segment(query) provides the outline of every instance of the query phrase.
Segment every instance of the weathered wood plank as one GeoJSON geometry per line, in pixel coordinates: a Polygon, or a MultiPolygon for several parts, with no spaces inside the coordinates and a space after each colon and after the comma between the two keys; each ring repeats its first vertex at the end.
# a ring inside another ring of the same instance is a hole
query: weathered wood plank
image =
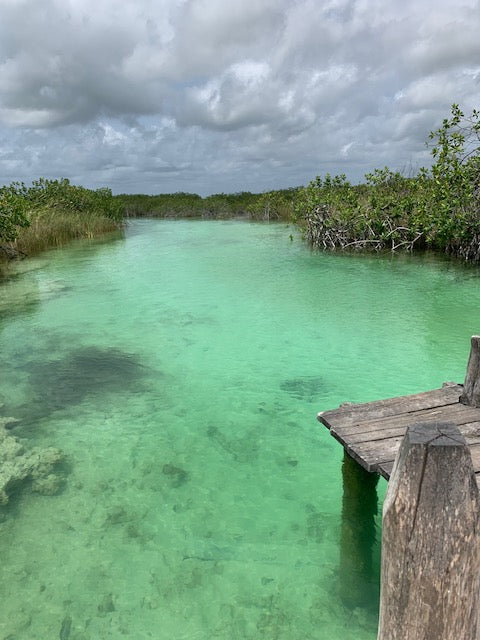
{"type": "MultiPolygon", "coordinates": [[[[394,463],[394,460],[390,461],[379,464],[378,471],[379,474],[388,481],[391,476],[394,463]]],[[[477,485],[480,491],[480,467],[474,468],[477,485]]]]}
{"type": "Polygon", "coordinates": [[[395,438],[391,438],[381,441],[376,441],[359,443],[352,447],[345,445],[346,450],[353,457],[368,471],[375,472],[379,471],[379,464],[393,460],[397,453],[404,434],[395,438]]]}
{"type": "MultiPolygon", "coordinates": [[[[353,458],[368,471],[382,473],[379,464],[393,460],[397,452],[401,440],[409,424],[420,421],[433,423],[444,420],[449,420],[458,425],[477,423],[480,416],[480,410],[457,403],[456,405],[448,405],[442,408],[429,409],[391,417],[372,420],[370,424],[361,423],[349,426],[344,429],[340,427],[332,428],[330,432],[345,448],[349,454],[353,458]],[[360,429],[360,433],[356,433],[355,425],[360,429]]],[[[472,427],[474,434],[476,427],[472,427]]]]}
{"type": "Polygon", "coordinates": [[[472,460],[473,466],[476,472],[480,472],[480,443],[470,444],[470,449],[472,460]]]}
{"type": "Polygon", "coordinates": [[[480,548],[478,531],[480,508],[480,499],[469,450],[456,425],[426,423],[411,426],[402,442],[388,488],[383,510],[381,600],[378,640],[450,640],[454,639],[477,640],[477,633],[480,586],[480,548]]]}
{"type": "Polygon", "coordinates": [[[457,402],[456,403],[409,412],[404,412],[386,417],[365,419],[360,419],[347,425],[339,423],[330,428],[331,432],[344,437],[361,432],[370,433],[383,429],[387,423],[391,427],[405,427],[412,423],[412,420],[429,421],[441,420],[444,419],[458,424],[462,424],[473,421],[480,416],[479,409],[474,407],[470,407],[457,402]]]}
{"type": "Polygon", "coordinates": [[[442,405],[446,399],[446,403],[457,401],[457,393],[461,394],[463,390],[463,385],[452,382],[445,382],[441,388],[420,392],[413,394],[398,396],[362,403],[352,403],[346,402],[334,409],[320,412],[319,415],[327,415],[331,413],[337,414],[342,414],[344,418],[348,418],[349,414],[356,416],[361,411],[368,414],[377,409],[381,412],[388,412],[391,407],[394,413],[396,410],[395,405],[406,402],[411,405],[413,410],[435,405],[433,404],[438,401],[442,405]]]}
{"type": "Polygon", "coordinates": [[[378,465],[379,472],[386,480],[390,479],[394,463],[394,459],[390,461],[384,462],[378,465]]]}
{"type": "Polygon", "coordinates": [[[473,443],[478,438],[480,438],[480,411],[479,413],[479,419],[475,421],[460,425],[459,428],[463,436],[464,436],[468,443],[473,443]]]}
{"type": "Polygon", "coordinates": [[[319,421],[329,428],[339,423],[345,426],[359,421],[385,417],[402,413],[457,403],[464,387],[455,383],[445,383],[445,387],[407,396],[401,396],[367,403],[347,405],[335,409],[320,412],[317,417],[319,421]]]}
{"type": "MultiPolygon", "coordinates": [[[[480,489],[480,423],[478,421],[459,426],[460,433],[462,434],[470,448],[472,453],[472,463],[477,479],[477,483],[480,489]]],[[[379,462],[376,471],[388,481],[391,475],[396,454],[392,459],[379,462]]]]}
{"type": "MultiPolygon", "coordinates": [[[[402,423],[392,426],[392,420],[389,418],[376,425],[375,429],[368,429],[364,428],[364,424],[360,422],[358,431],[348,427],[344,429],[339,428],[338,433],[339,437],[351,446],[355,444],[370,441],[381,440],[404,435],[407,425],[402,423]]],[[[467,442],[474,441],[480,437],[480,421],[477,420],[471,421],[472,417],[480,419],[480,412],[478,409],[470,413],[461,413],[461,418],[456,424],[460,429],[467,442]],[[464,423],[463,420],[470,420],[464,423]]],[[[411,415],[408,424],[410,424],[412,419],[415,421],[426,414],[418,412],[411,415]]],[[[432,420],[422,417],[422,421],[430,421],[434,422],[448,414],[445,412],[440,414],[432,420]]],[[[337,432],[336,428],[332,434],[337,432]]]]}
{"type": "Polygon", "coordinates": [[[458,401],[463,391],[463,386],[455,383],[446,383],[442,388],[416,394],[361,404],[342,406],[336,409],[318,413],[318,420],[328,428],[332,436],[339,441],[351,457],[369,472],[377,472],[388,480],[392,471],[394,460],[407,427],[414,422],[451,422],[459,427],[469,446],[473,447],[472,456],[475,471],[480,472],[480,408],[468,406],[458,401]]]}
{"type": "MultiPolygon", "coordinates": [[[[361,449],[357,451],[357,455],[370,455],[372,470],[378,470],[373,468],[374,464],[372,458],[376,455],[380,460],[378,464],[382,466],[382,470],[378,469],[379,473],[385,477],[386,472],[391,473],[391,468],[396,455],[395,446],[378,447],[378,454],[373,445],[369,450],[368,443],[365,443],[365,450],[361,449]],[[393,453],[392,457],[389,456],[393,453]]],[[[477,435],[473,436],[468,434],[470,430],[477,433],[480,426],[479,421],[465,426],[465,430],[463,426],[458,429],[469,447],[471,454],[472,462],[475,473],[480,474],[480,437],[477,435]]],[[[390,440],[396,440],[398,444],[398,438],[390,440]]]]}

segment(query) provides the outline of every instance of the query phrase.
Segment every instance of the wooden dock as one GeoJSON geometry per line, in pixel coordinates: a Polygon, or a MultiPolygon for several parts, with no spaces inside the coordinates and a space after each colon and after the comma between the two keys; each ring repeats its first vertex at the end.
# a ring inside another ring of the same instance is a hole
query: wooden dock
{"type": "Polygon", "coordinates": [[[349,455],[368,471],[378,473],[388,480],[392,470],[394,461],[408,426],[420,422],[448,422],[457,425],[469,446],[477,482],[480,488],[480,407],[465,406],[459,400],[464,391],[464,385],[452,383],[445,383],[442,388],[416,394],[361,404],[342,405],[339,409],[324,411],[318,414],[318,420],[330,430],[331,435],[341,443],[349,455]]]}
{"type": "Polygon", "coordinates": [[[480,336],[473,336],[464,385],[446,382],[441,388],[416,394],[361,404],[343,404],[338,409],[322,411],[317,418],[344,447],[342,520],[339,574],[340,596],[345,606],[351,608],[362,606],[371,586],[372,546],[375,535],[377,504],[376,485],[379,474],[390,481],[383,505],[382,530],[382,555],[379,640],[479,640],[480,632],[480,476],[480,336]]]}

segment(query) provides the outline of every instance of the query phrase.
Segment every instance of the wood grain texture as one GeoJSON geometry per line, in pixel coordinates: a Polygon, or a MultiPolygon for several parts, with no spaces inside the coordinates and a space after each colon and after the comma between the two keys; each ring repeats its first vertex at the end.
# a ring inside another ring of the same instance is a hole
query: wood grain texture
{"type": "Polygon", "coordinates": [[[335,425],[337,420],[344,426],[363,420],[386,417],[405,412],[409,412],[441,406],[458,403],[459,397],[463,390],[461,385],[450,382],[445,384],[442,388],[410,395],[397,397],[359,404],[347,403],[334,410],[321,411],[318,415],[318,419],[329,428],[335,425]]]}
{"type": "Polygon", "coordinates": [[[471,447],[474,470],[480,476],[480,407],[467,406],[459,402],[464,386],[453,383],[446,383],[442,388],[407,396],[398,397],[364,404],[342,406],[337,409],[321,412],[318,416],[319,421],[329,429],[332,436],[341,443],[349,455],[368,471],[378,473],[388,480],[403,437],[409,425],[418,422],[438,423],[443,422],[450,422],[458,426],[467,443],[471,447]]]}
{"type": "Polygon", "coordinates": [[[469,448],[456,425],[447,423],[419,423],[408,428],[395,462],[383,509],[381,606],[378,640],[476,640],[480,585],[480,559],[478,530],[480,509],[479,494],[469,448]]]}
{"type": "Polygon", "coordinates": [[[460,397],[460,402],[466,405],[477,407],[480,407],[480,336],[472,336],[471,341],[471,348],[467,368],[463,391],[460,397]]]}

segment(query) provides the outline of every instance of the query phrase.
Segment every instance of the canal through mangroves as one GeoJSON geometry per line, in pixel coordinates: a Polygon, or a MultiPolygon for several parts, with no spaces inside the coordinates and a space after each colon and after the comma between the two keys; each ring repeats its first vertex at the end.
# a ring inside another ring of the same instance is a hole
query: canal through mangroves
{"type": "Polygon", "coordinates": [[[123,236],[104,242],[82,242],[21,263],[13,276],[0,284],[0,416],[16,418],[2,429],[2,482],[9,479],[0,496],[0,640],[93,640],[125,638],[167,640],[375,640],[377,623],[380,519],[385,482],[379,484],[379,512],[368,525],[365,547],[372,555],[363,579],[369,597],[358,603],[343,598],[340,553],[342,509],[342,449],[315,419],[319,410],[437,387],[447,380],[463,381],[470,336],[480,331],[480,271],[433,257],[332,255],[311,252],[293,230],[281,225],[223,221],[185,221],[131,220],[123,236]]]}

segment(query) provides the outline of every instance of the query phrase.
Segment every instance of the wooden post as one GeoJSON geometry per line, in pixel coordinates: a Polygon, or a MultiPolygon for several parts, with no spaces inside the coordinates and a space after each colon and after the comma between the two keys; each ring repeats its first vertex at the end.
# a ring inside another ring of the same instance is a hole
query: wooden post
{"type": "Polygon", "coordinates": [[[480,407],[480,336],[472,336],[471,341],[471,348],[467,368],[463,392],[460,398],[460,402],[466,405],[476,407],[480,407]]]}
{"type": "Polygon", "coordinates": [[[378,502],[376,488],[378,480],[378,474],[368,472],[355,461],[345,450],[342,468],[343,490],[342,519],[340,553],[340,596],[344,605],[349,608],[364,607],[376,601],[378,597],[378,574],[376,581],[373,577],[372,551],[375,540],[375,516],[378,510],[378,502]]]}
{"type": "Polygon", "coordinates": [[[479,522],[480,500],[469,449],[457,426],[447,423],[419,423],[409,427],[399,450],[389,484],[383,510],[382,565],[380,616],[378,640],[476,640],[480,585],[479,522]]]}

